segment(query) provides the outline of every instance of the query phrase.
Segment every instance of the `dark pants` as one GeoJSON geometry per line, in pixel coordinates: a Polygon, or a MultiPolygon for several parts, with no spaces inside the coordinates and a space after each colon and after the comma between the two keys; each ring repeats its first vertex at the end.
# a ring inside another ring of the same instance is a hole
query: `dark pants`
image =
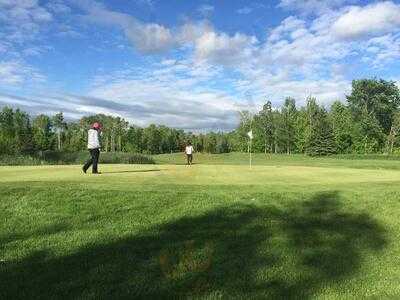
{"type": "Polygon", "coordinates": [[[89,150],[91,157],[86,163],[83,168],[86,172],[92,165],[92,172],[94,173],[98,173],[98,163],[99,159],[100,151],[99,149],[89,149],[89,150]]]}
{"type": "Polygon", "coordinates": [[[192,164],[193,159],[193,155],[191,154],[187,154],[187,164],[190,165],[192,164]]]}

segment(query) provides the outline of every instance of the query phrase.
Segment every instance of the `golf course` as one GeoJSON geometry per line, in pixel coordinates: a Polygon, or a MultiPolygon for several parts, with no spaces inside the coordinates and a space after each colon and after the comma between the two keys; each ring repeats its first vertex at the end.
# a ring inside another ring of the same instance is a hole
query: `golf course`
{"type": "Polygon", "coordinates": [[[197,154],[193,166],[185,166],[182,154],[154,155],[155,164],[132,165],[112,164],[100,166],[101,175],[83,174],[80,166],[0,166],[0,299],[96,299],[139,298],[148,299],[171,298],[198,299],[394,299],[400,296],[400,160],[376,159],[311,158],[301,155],[272,155],[256,154],[250,169],[247,154],[232,153],[217,155],[197,154]]]}

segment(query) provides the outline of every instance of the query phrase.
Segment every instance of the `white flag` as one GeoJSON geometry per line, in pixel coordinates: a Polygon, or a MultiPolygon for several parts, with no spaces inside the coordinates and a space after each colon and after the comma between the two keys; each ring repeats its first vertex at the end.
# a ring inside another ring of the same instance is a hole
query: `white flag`
{"type": "Polygon", "coordinates": [[[252,141],[253,138],[253,134],[252,130],[247,133],[247,134],[252,141]]]}

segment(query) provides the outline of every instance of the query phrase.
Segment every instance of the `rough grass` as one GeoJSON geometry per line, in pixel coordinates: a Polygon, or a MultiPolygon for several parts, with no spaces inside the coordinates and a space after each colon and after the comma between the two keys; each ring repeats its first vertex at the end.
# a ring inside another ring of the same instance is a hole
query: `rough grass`
{"type": "Polygon", "coordinates": [[[392,162],[395,167],[372,160],[367,164],[381,168],[354,165],[354,161],[320,160],[301,158],[274,157],[266,162],[259,159],[251,170],[236,156],[228,155],[210,159],[196,156],[203,162],[190,167],[176,165],[183,159],[182,155],[173,158],[161,157],[175,164],[151,165],[102,165],[103,175],[82,175],[78,166],[0,167],[0,299],[111,298],[179,298],[202,299],[226,298],[241,299],[265,298],[278,299],[350,299],[395,297],[400,295],[400,214],[400,172],[396,170],[399,162],[392,162]],[[211,164],[216,159],[226,164],[211,164]]]}

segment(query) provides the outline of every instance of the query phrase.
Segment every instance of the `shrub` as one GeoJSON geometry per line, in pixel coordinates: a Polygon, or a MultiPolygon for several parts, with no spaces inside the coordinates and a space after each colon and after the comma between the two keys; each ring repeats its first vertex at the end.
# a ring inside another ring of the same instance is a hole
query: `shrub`
{"type": "MultiPolygon", "coordinates": [[[[0,165],[40,165],[47,164],[54,165],[83,164],[90,156],[88,152],[76,152],[45,151],[36,153],[32,156],[26,156],[0,155],[0,165]]],[[[116,152],[118,153],[101,153],[100,158],[100,163],[107,164],[155,164],[154,160],[150,157],[141,154],[116,152]]]]}
{"type": "Polygon", "coordinates": [[[39,165],[46,164],[46,162],[41,160],[38,158],[30,156],[16,155],[0,155],[0,165],[3,166],[10,166],[27,165],[25,166],[39,165]]]}

